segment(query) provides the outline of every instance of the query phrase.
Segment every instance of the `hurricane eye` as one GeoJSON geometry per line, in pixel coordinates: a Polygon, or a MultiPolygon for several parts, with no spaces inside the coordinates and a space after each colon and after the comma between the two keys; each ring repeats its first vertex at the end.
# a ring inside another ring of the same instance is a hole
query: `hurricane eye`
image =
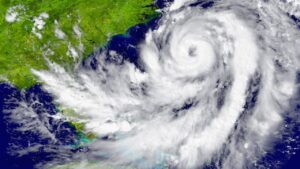
{"type": "Polygon", "coordinates": [[[188,56],[193,57],[197,56],[197,47],[195,46],[191,46],[188,50],[188,56]]]}
{"type": "MultiPolygon", "coordinates": [[[[89,24],[87,18],[78,16],[82,19],[78,26],[87,26],[89,32],[82,32],[82,37],[72,37],[73,33],[67,33],[58,42],[65,40],[70,52],[78,50],[78,57],[85,54],[88,48],[92,53],[83,63],[74,64],[74,70],[57,63],[47,62],[49,69],[31,69],[41,86],[50,93],[53,103],[63,107],[62,118],[57,119],[64,122],[64,119],[76,120],[74,124],[80,128],[76,135],[87,144],[87,152],[80,152],[70,159],[76,162],[73,168],[78,164],[80,169],[101,168],[129,168],[150,169],[154,168],[175,169],[191,169],[214,168],[226,169],[263,168],[279,168],[278,164],[282,162],[283,151],[288,156],[295,151],[300,150],[300,132],[296,131],[297,137],[293,133],[300,121],[299,110],[300,96],[300,29],[300,3],[295,9],[287,5],[300,0],[227,0],[154,0],[157,1],[172,1],[166,8],[159,10],[160,14],[155,19],[149,14],[149,22],[136,25],[121,35],[103,34],[109,28],[116,28],[118,32],[125,31],[124,22],[130,12],[135,14],[137,8],[123,8],[103,16],[106,24],[113,24],[109,26],[96,22],[97,28],[89,24]],[[108,43],[98,50],[94,50],[92,46],[79,46],[90,38],[97,38],[101,41],[109,38],[108,43]],[[288,18],[285,8],[297,11],[299,18],[288,18]],[[76,163],[80,159],[87,166],[76,163]],[[101,164],[110,164],[115,167],[106,167],[101,164]],[[293,147],[292,137],[298,145],[293,147]],[[108,15],[114,18],[111,20],[107,19],[108,15]],[[94,165],[94,161],[101,165],[94,165]],[[73,42],[77,38],[78,43],[73,42]]],[[[41,122],[43,112],[53,108],[48,106],[32,115],[33,111],[44,104],[43,97],[38,93],[35,97],[21,91],[17,94],[11,92],[20,102],[20,106],[5,111],[12,113],[13,117],[28,129],[29,137],[23,140],[35,146],[29,148],[35,152],[39,146],[30,142],[33,128],[38,128],[37,133],[46,133],[55,145],[53,151],[68,149],[67,154],[74,154],[68,151],[70,147],[75,147],[77,152],[77,143],[67,147],[57,147],[56,136],[47,130],[56,132],[56,128],[49,127],[50,122],[41,122]],[[36,118],[33,125],[29,122],[36,118]],[[25,122],[21,121],[26,114],[25,122]],[[46,124],[40,128],[40,124],[46,124]]],[[[127,6],[153,0],[113,0],[127,6]]],[[[8,93],[1,91],[1,49],[0,51],[0,106],[2,95],[8,93]]],[[[48,32],[40,42],[47,42],[46,48],[54,46],[47,40],[48,32]]],[[[9,106],[13,103],[5,97],[2,99],[9,106]]],[[[51,57],[57,57],[61,54],[59,50],[51,57]]],[[[100,11],[94,18],[106,13],[100,11]]],[[[74,9],[76,16],[82,13],[74,9]]],[[[45,31],[51,28],[46,23],[45,31]]],[[[54,19],[50,12],[50,20],[54,19]]],[[[69,134],[59,134],[60,137],[69,134]]]]}

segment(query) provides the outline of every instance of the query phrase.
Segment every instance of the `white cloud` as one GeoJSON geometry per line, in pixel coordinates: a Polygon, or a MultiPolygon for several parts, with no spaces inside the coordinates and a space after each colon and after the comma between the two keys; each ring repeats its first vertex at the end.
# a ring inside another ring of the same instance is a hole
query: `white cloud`
{"type": "MultiPolygon", "coordinates": [[[[122,65],[106,63],[104,53],[97,56],[99,66],[97,70],[79,68],[75,74],[70,74],[56,64],[50,64],[51,71],[33,71],[45,84],[44,88],[55,96],[55,101],[64,106],[75,110],[86,124],[88,130],[97,133],[99,137],[108,136],[115,141],[105,141],[99,140],[89,146],[93,155],[98,156],[100,151],[108,158],[107,162],[124,165],[135,166],[139,168],[150,168],[159,163],[164,163],[181,168],[196,168],[220,156],[224,147],[229,150],[229,155],[223,158],[222,168],[242,168],[260,158],[273,133],[282,122],[283,111],[287,108],[289,99],[295,94],[295,73],[299,66],[299,41],[295,41],[299,34],[279,9],[271,5],[262,3],[258,10],[256,1],[248,2],[244,1],[240,2],[229,0],[220,4],[214,9],[206,11],[197,9],[191,9],[167,13],[161,20],[158,30],[153,30],[148,32],[144,43],[140,44],[142,62],[145,66],[145,72],[141,71],[132,64],[127,62],[122,65]],[[253,93],[255,89],[259,90],[257,97],[257,102],[250,110],[245,110],[246,101],[253,93]],[[244,10],[243,5],[259,13],[261,21],[257,25],[256,16],[248,10],[244,10]],[[281,57],[281,65],[287,71],[279,71],[274,61],[281,57]],[[184,105],[191,103],[190,109],[184,109],[184,105]],[[225,102],[219,107],[220,98],[225,102]],[[256,85],[249,83],[254,80],[256,85]]],[[[123,59],[114,51],[108,51],[116,59],[123,59]]]]}
{"type": "Polygon", "coordinates": [[[43,29],[46,23],[45,20],[49,18],[49,15],[46,13],[41,13],[38,17],[34,17],[33,20],[34,24],[32,28],[32,33],[36,35],[39,39],[42,39],[42,35],[41,32],[43,29]]]}
{"type": "Polygon", "coordinates": [[[10,23],[17,22],[21,19],[19,18],[20,16],[21,15],[24,13],[25,9],[26,8],[22,5],[15,5],[17,6],[13,6],[9,8],[8,9],[5,16],[5,20],[10,23]]]}

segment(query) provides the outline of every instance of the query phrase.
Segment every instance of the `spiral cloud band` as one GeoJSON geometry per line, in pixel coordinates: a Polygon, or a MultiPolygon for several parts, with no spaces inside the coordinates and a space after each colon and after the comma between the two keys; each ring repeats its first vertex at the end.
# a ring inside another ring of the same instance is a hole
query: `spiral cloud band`
{"type": "Polygon", "coordinates": [[[216,1],[212,7],[207,9],[194,4],[198,1],[186,1],[178,0],[162,10],[162,16],[156,28],[147,32],[145,40],[138,47],[143,70],[126,60],[123,64],[109,63],[105,62],[106,53],[116,61],[122,60],[122,56],[115,51],[103,52],[96,56],[98,63],[97,69],[93,70],[83,67],[79,68],[73,73],[69,73],[56,64],[49,63],[51,69],[47,71],[40,71],[32,70],[44,83],[45,89],[54,95],[56,102],[75,111],[80,118],[76,119],[85,123],[88,130],[98,134],[99,138],[89,146],[90,152],[83,157],[86,159],[97,159],[112,165],[142,168],[153,168],[158,165],[168,168],[195,168],[202,167],[215,163],[216,168],[243,168],[261,165],[257,162],[269,151],[272,151],[272,143],[280,134],[279,129],[286,124],[284,120],[290,107],[290,101],[298,90],[296,79],[297,72],[299,68],[300,42],[300,33],[295,24],[285,13],[291,12],[295,15],[300,12],[299,6],[284,7],[275,1],[247,0],[249,1],[232,0],[216,1]]]}

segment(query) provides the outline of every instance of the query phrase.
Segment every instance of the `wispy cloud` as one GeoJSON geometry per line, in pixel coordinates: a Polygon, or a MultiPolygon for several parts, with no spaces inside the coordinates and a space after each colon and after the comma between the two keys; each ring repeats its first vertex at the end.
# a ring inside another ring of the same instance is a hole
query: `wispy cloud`
{"type": "Polygon", "coordinates": [[[44,83],[45,89],[54,95],[56,102],[77,112],[82,118],[78,120],[86,123],[87,130],[97,133],[99,138],[96,142],[90,145],[90,157],[102,159],[113,164],[133,166],[140,168],[150,168],[158,164],[164,164],[169,167],[188,168],[195,168],[209,163],[214,160],[224,161],[217,167],[224,168],[242,168],[248,165],[254,165],[269,147],[268,145],[278,126],[282,124],[283,112],[287,109],[289,100],[294,94],[296,89],[295,76],[299,66],[299,32],[279,8],[270,3],[259,1],[235,1],[229,0],[215,4],[213,8],[205,10],[196,7],[177,8],[165,13],[160,22],[157,30],[149,30],[144,41],[140,46],[140,56],[146,71],[141,71],[128,61],[123,64],[106,63],[104,53],[97,55],[98,69],[92,70],[85,68],[80,68],[74,73],[69,73],[57,64],[50,63],[50,71],[33,71],[44,83]]]}

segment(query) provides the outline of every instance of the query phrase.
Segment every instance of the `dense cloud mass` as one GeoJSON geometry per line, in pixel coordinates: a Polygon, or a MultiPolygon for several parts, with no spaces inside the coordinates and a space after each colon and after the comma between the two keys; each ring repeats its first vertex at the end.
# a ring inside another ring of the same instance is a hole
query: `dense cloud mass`
{"type": "Polygon", "coordinates": [[[258,166],[258,162],[268,151],[272,151],[273,143],[280,139],[282,126],[289,125],[284,120],[287,116],[292,117],[289,111],[292,106],[291,101],[296,95],[298,89],[296,76],[299,68],[300,48],[300,32],[291,16],[295,18],[300,15],[300,4],[295,1],[284,2],[277,0],[227,0],[211,2],[204,6],[202,1],[176,0],[161,11],[162,15],[156,28],[151,29],[146,33],[145,40],[138,45],[139,57],[137,64],[124,60],[122,55],[116,51],[108,49],[99,53],[95,58],[98,64],[95,70],[82,66],[73,73],[68,72],[56,64],[49,63],[51,69],[47,71],[40,71],[32,70],[44,83],[44,88],[54,96],[56,102],[75,111],[80,118],[75,119],[86,123],[87,130],[92,131],[100,137],[89,146],[90,152],[75,158],[86,160],[98,160],[112,165],[142,168],[153,168],[158,165],[168,168],[175,168],[190,169],[212,165],[218,168],[244,168],[258,166]],[[110,62],[106,61],[109,56],[110,62]]]}

